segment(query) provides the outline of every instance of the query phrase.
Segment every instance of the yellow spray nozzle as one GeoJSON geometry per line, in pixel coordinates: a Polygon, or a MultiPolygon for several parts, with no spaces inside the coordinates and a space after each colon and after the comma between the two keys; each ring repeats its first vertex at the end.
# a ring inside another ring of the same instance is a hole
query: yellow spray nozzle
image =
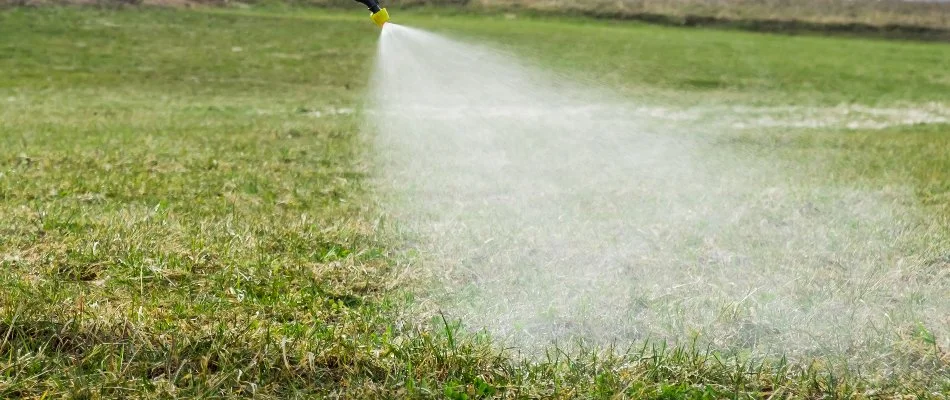
{"type": "Polygon", "coordinates": [[[371,20],[375,23],[380,27],[384,27],[382,26],[391,19],[386,8],[382,8],[377,12],[371,14],[371,20]]]}

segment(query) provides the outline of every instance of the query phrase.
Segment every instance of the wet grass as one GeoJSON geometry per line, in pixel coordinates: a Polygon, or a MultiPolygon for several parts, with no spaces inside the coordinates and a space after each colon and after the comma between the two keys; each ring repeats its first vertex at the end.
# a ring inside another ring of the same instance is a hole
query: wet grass
{"type": "MultiPolygon", "coordinates": [[[[48,8],[0,10],[0,398],[230,397],[287,398],[334,394],[352,398],[393,397],[602,397],[671,398],[874,396],[901,392],[931,398],[950,391],[946,351],[925,335],[901,357],[920,359],[928,373],[897,376],[842,375],[820,363],[796,364],[725,359],[703,346],[668,348],[646,343],[631,349],[593,348],[566,355],[553,348],[545,359],[528,362],[493,346],[490,338],[460,331],[450,320],[423,320],[400,313],[414,279],[409,260],[373,205],[367,138],[357,114],[375,51],[376,30],[363,16],[309,11],[228,12],[48,8]]],[[[869,104],[946,102],[950,87],[950,46],[815,38],[795,38],[570,21],[516,23],[498,18],[406,16],[412,24],[500,41],[562,71],[579,70],[629,93],[659,93],[669,100],[825,104],[847,101],[869,104]]],[[[820,151],[835,162],[835,177],[875,186],[912,181],[934,218],[948,218],[950,146],[946,124],[864,132],[783,132],[736,138],[723,146],[769,145],[788,158],[801,151],[820,151]]]]}

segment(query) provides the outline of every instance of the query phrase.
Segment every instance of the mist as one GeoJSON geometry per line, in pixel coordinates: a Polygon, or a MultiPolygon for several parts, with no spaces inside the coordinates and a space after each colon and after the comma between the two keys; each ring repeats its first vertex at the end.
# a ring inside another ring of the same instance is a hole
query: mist
{"type": "MultiPolygon", "coordinates": [[[[427,277],[419,295],[420,312],[439,310],[471,332],[483,331],[530,355],[552,346],[698,342],[727,354],[802,358],[836,358],[852,364],[886,360],[895,347],[922,328],[934,334],[940,346],[950,346],[950,271],[935,261],[938,243],[918,239],[937,237],[913,203],[911,186],[872,190],[812,176],[821,160],[791,160],[775,156],[769,149],[742,150],[721,140],[737,129],[766,128],[815,120],[820,126],[900,123],[879,112],[840,114],[825,110],[728,108],[671,110],[642,99],[625,99],[609,89],[556,74],[493,48],[389,23],[381,34],[367,117],[373,132],[378,192],[385,212],[396,221],[408,247],[420,252],[413,272],[427,277]]],[[[921,118],[946,119],[945,110],[933,110],[921,118]]]]}

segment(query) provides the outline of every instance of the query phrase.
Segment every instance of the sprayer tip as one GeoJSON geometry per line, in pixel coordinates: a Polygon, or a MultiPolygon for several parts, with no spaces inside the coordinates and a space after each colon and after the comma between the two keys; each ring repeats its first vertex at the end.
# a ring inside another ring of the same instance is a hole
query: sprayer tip
{"type": "Polygon", "coordinates": [[[391,19],[386,8],[382,8],[378,12],[371,14],[371,18],[373,22],[377,24],[379,27],[383,27],[383,25],[391,19]]]}

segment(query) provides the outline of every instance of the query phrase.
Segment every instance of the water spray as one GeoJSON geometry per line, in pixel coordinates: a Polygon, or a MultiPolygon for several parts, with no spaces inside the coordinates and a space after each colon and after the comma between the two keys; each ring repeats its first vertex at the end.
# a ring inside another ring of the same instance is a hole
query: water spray
{"type": "Polygon", "coordinates": [[[371,20],[380,27],[383,27],[384,24],[390,20],[390,17],[387,10],[385,8],[381,8],[377,2],[373,0],[356,0],[356,1],[365,5],[371,12],[371,20]]]}
{"type": "Polygon", "coordinates": [[[724,115],[737,108],[690,108],[688,113],[659,111],[659,105],[626,99],[604,87],[576,84],[540,69],[487,46],[465,43],[411,27],[389,24],[378,42],[378,57],[372,89],[372,124],[380,205],[419,255],[412,271],[433,282],[416,303],[424,316],[438,308],[470,332],[484,331],[524,354],[544,355],[549,343],[570,347],[574,340],[623,348],[642,341],[708,345],[722,354],[807,360],[816,357],[869,369],[918,371],[916,364],[905,363],[906,333],[924,326],[938,337],[950,337],[950,278],[933,259],[944,252],[930,243],[944,243],[938,228],[918,224],[919,211],[908,205],[916,201],[911,188],[879,190],[814,179],[802,160],[782,157],[773,148],[724,145],[725,138],[736,138],[734,117],[748,123],[748,114],[724,115]],[[688,123],[685,115],[710,115],[688,123]]]}

